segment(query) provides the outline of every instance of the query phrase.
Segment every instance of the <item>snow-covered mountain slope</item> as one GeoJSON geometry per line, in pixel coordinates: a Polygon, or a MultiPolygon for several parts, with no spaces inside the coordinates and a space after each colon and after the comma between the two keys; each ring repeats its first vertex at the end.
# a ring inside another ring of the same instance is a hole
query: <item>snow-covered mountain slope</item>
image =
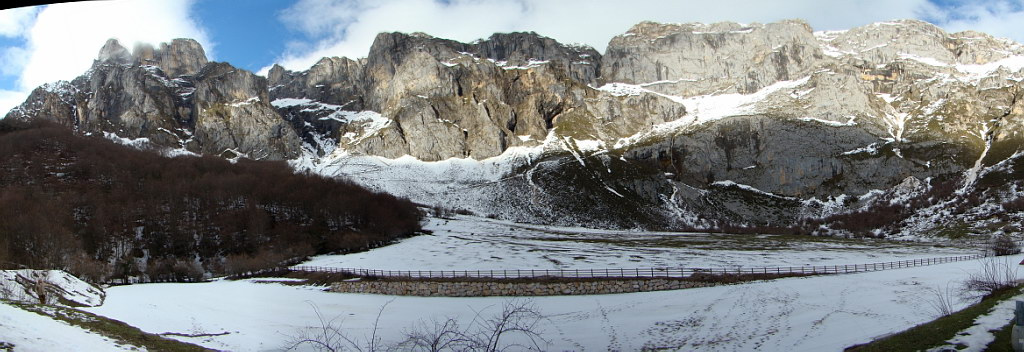
{"type": "MultiPolygon", "coordinates": [[[[195,67],[178,68],[108,43],[91,71],[74,81],[42,87],[8,117],[54,119],[85,132],[101,131],[176,151],[250,158],[290,159],[296,168],[349,179],[420,202],[518,221],[621,227],[843,232],[856,234],[900,235],[914,222],[914,231],[934,232],[942,223],[917,212],[944,202],[967,205],[941,219],[968,219],[981,212],[995,217],[994,205],[1018,198],[1022,180],[1014,174],[1001,183],[982,182],[983,176],[1022,150],[1024,46],[976,32],[948,33],[926,22],[907,20],[877,23],[844,31],[817,32],[800,20],[763,24],[665,24],[643,22],[611,40],[605,53],[560,43],[533,33],[498,34],[469,44],[419,34],[379,33],[366,59],[325,58],[304,72],[273,68],[265,79],[220,63],[191,60],[195,67]],[[863,214],[878,212],[899,213],[894,217],[871,217],[863,214]],[[885,209],[898,202],[903,210],[885,209]]],[[[1012,212],[998,226],[1018,224],[1021,218],[1012,212]]],[[[202,50],[191,49],[188,58],[199,58],[202,50]]]]}

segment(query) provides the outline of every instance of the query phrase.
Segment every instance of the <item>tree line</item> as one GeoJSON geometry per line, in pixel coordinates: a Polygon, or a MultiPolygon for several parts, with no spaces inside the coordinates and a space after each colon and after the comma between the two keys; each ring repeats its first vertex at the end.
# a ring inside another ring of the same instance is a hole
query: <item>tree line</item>
{"type": "Polygon", "coordinates": [[[194,281],[206,274],[229,274],[262,269],[314,254],[359,250],[386,243],[421,231],[422,212],[408,200],[365,189],[353,183],[311,174],[297,174],[284,162],[240,160],[235,163],[212,156],[166,158],[156,153],[118,145],[103,138],[77,135],[66,128],[41,121],[23,122],[2,120],[0,124],[0,268],[60,268],[95,282],[128,281],[194,281]]]}

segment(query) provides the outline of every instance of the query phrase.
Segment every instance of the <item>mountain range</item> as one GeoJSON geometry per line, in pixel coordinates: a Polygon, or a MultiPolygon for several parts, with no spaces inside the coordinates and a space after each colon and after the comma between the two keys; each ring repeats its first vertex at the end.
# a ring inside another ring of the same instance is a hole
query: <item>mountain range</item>
{"type": "Polygon", "coordinates": [[[156,148],[167,156],[200,155],[287,161],[297,170],[344,178],[430,206],[439,206],[519,222],[601,227],[743,232],[783,232],[900,238],[953,237],[1020,231],[1024,190],[1022,80],[1024,76],[1024,45],[973,31],[950,33],[924,21],[904,20],[876,23],[843,31],[815,31],[803,21],[791,20],[774,23],[667,24],[644,22],[611,39],[604,54],[586,46],[564,44],[535,33],[500,33],[467,44],[418,33],[380,33],[365,58],[325,57],[304,72],[273,66],[265,77],[222,62],[210,62],[198,42],[181,38],[158,46],[138,45],[129,50],[114,39],[103,45],[91,69],[75,79],[39,86],[7,119],[48,119],[82,134],[101,135],[119,143],[156,148]]]}

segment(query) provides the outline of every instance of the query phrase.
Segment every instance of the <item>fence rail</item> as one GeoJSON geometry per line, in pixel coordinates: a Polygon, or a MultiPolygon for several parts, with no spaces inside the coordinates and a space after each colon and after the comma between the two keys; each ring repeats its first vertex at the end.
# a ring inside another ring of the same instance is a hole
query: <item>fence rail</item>
{"type": "Polygon", "coordinates": [[[293,266],[289,270],[310,272],[339,273],[362,277],[395,278],[479,278],[502,279],[537,278],[551,277],[558,278],[685,278],[700,274],[718,275],[767,274],[806,275],[856,273],[925,266],[969,260],[973,260],[991,256],[993,254],[976,254],[970,255],[863,264],[819,266],[708,268],[676,268],[670,267],[648,268],[562,269],[470,270],[451,270],[445,271],[423,270],[382,270],[355,268],[342,268],[311,266],[293,266]]]}

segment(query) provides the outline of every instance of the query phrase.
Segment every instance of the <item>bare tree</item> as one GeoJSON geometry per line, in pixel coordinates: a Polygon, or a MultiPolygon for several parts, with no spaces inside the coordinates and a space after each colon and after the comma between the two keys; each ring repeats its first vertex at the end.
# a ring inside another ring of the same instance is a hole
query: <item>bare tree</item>
{"type": "Polygon", "coordinates": [[[502,312],[496,316],[481,320],[479,311],[474,321],[479,329],[473,335],[476,347],[484,347],[484,351],[493,352],[507,350],[511,348],[533,350],[538,351],[542,350],[541,343],[548,344],[537,329],[543,317],[532,302],[528,300],[514,300],[504,302],[502,312]],[[516,342],[509,344],[502,344],[502,339],[510,335],[515,335],[529,341],[529,345],[523,342],[516,342]]]}
{"type": "Polygon", "coordinates": [[[387,305],[391,303],[393,299],[380,307],[372,329],[371,336],[362,341],[357,338],[351,337],[343,330],[339,315],[329,319],[325,317],[314,303],[307,301],[314,311],[318,320],[316,326],[311,326],[301,330],[290,338],[286,350],[293,350],[303,346],[308,346],[317,351],[333,352],[350,350],[371,352],[378,351],[382,348],[382,341],[377,335],[380,318],[387,305]]]}
{"type": "Polygon", "coordinates": [[[318,325],[304,329],[292,337],[288,344],[287,350],[292,350],[302,347],[310,347],[318,351],[343,351],[347,350],[364,352],[402,350],[429,351],[433,352],[448,351],[480,351],[495,352],[513,350],[541,351],[550,343],[543,336],[539,326],[544,317],[530,300],[513,300],[504,302],[500,313],[488,317],[484,316],[482,311],[474,311],[475,315],[469,324],[462,325],[457,319],[449,317],[441,320],[420,321],[418,325],[406,331],[404,340],[394,343],[386,343],[377,334],[381,316],[389,301],[380,308],[370,335],[361,339],[351,337],[343,329],[338,317],[327,319],[315,305],[311,304],[318,319],[318,325]]]}
{"type": "Polygon", "coordinates": [[[522,350],[541,351],[550,342],[543,337],[539,326],[544,317],[530,300],[512,300],[503,302],[501,313],[486,318],[481,311],[474,311],[475,315],[471,322],[464,327],[455,319],[450,317],[442,321],[433,320],[429,323],[421,322],[417,328],[406,334],[406,339],[397,346],[415,350],[438,351],[481,351],[494,352],[512,350],[522,350]]]}
{"type": "Polygon", "coordinates": [[[419,325],[405,333],[406,339],[397,345],[401,349],[435,352],[445,351],[458,350],[458,347],[466,345],[469,341],[465,338],[466,332],[461,329],[457,320],[450,317],[442,321],[437,320],[425,321],[420,321],[419,325]]]}

